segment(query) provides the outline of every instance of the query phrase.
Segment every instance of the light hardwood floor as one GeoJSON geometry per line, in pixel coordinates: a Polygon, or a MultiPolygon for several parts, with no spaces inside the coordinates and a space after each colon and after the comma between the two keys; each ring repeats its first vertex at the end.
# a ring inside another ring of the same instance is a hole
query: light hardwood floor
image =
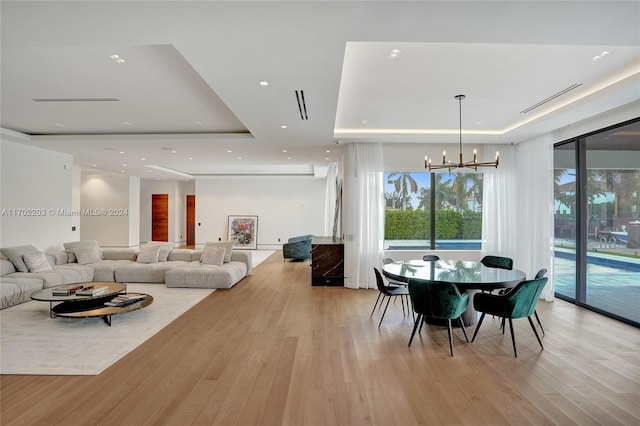
{"type": "Polygon", "coordinates": [[[474,344],[464,342],[460,330],[455,330],[454,357],[449,356],[446,328],[427,326],[408,349],[412,320],[403,316],[400,303],[391,304],[381,328],[377,329],[380,311],[369,317],[378,290],[311,287],[309,263],[282,263],[281,252],[276,252],[230,291],[217,291],[98,376],[1,376],[1,424],[128,425],[159,424],[186,425],[475,425],[638,425],[640,421],[640,330],[561,301],[539,304],[537,309],[547,333],[541,351],[526,320],[514,320],[519,357],[514,359],[509,334],[501,335],[498,319],[487,318],[474,344]]]}

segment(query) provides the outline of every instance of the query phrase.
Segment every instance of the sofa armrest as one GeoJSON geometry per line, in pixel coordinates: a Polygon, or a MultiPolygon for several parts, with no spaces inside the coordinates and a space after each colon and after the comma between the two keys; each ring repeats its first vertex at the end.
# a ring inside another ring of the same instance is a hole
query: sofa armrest
{"type": "Polygon", "coordinates": [[[251,273],[252,269],[252,256],[251,252],[247,251],[239,250],[233,250],[232,252],[231,261],[236,261],[245,263],[247,267],[247,277],[251,273]]]}

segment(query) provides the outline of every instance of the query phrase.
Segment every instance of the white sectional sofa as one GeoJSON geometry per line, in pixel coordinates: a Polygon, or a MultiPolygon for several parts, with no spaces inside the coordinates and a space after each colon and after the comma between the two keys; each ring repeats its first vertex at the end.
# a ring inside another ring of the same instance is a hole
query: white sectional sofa
{"type": "Polygon", "coordinates": [[[31,293],[40,289],[65,284],[96,281],[157,283],[165,284],[169,287],[187,287],[228,289],[250,274],[252,269],[252,260],[251,253],[247,251],[233,250],[230,243],[207,243],[213,246],[220,244],[227,248],[217,248],[218,252],[228,255],[215,264],[203,263],[203,250],[183,249],[174,249],[172,244],[148,243],[139,249],[119,248],[100,248],[95,241],[64,243],[65,250],[51,251],[44,254],[47,263],[38,264],[32,271],[28,269],[25,255],[37,258],[43,254],[33,246],[24,246],[1,249],[0,268],[0,309],[28,301],[31,293]],[[157,260],[144,258],[151,244],[157,244],[161,246],[157,260]]]}

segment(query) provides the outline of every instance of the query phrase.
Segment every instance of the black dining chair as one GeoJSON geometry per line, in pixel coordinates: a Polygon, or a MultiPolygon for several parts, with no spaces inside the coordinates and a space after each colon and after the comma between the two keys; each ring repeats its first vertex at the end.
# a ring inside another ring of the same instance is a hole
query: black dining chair
{"type": "Polygon", "coordinates": [[[436,255],[424,255],[423,257],[423,261],[436,261],[440,260],[440,257],[436,255]]]}
{"type": "MultiPolygon", "coordinates": [[[[381,273],[375,266],[374,271],[376,277],[376,281],[379,292],[378,299],[382,296],[382,300],[380,302],[380,307],[384,302],[384,298],[388,297],[386,305],[381,317],[378,327],[380,327],[383,320],[392,297],[396,298],[400,295],[403,310],[403,314],[405,314],[405,300],[407,305],[407,312],[409,309],[409,292],[407,287],[397,287],[385,286],[381,273]]],[[[377,300],[370,316],[371,318],[375,310],[375,306],[377,305],[377,300]]]]}
{"type": "Polygon", "coordinates": [[[458,319],[467,342],[469,341],[466,332],[461,316],[467,308],[469,300],[469,293],[461,294],[456,286],[452,283],[441,281],[433,281],[409,278],[408,287],[413,308],[417,315],[411,336],[408,345],[411,346],[412,341],[418,327],[422,327],[425,317],[444,319],[447,321],[450,353],[453,357],[453,345],[451,319],[458,319]]]}
{"type": "Polygon", "coordinates": [[[519,283],[509,291],[503,294],[498,294],[478,293],[474,295],[473,304],[475,310],[482,313],[471,341],[474,342],[476,336],[487,313],[500,317],[508,319],[515,358],[517,353],[514,330],[512,320],[519,318],[527,318],[536,337],[541,348],[544,349],[541,341],[531,317],[535,311],[540,295],[547,282],[547,278],[532,279],[534,280],[523,281],[519,283]]]}

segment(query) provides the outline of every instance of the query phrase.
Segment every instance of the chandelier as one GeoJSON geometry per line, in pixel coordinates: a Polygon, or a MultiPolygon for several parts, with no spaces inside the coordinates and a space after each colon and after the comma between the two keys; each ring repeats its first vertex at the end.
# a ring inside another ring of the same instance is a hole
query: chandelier
{"type": "Polygon", "coordinates": [[[457,168],[471,168],[477,171],[478,167],[498,167],[499,163],[499,152],[496,152],[495,161],[489,162],[477,162],[477,150],[474,148],[473,155],[473,161],[463,162],[462,145],[462,106],[461,108],[462,101],[467,96],[463,95],[456,95],[454,99],[458,99],[459,103],[459,162],[455,163],[446,160],[446,151],[443,151],[442,160],[442,165],[432,165],[431,160],[425,155],[425,166],[428,170],[447,169],[450,171],[457,168]]]}

